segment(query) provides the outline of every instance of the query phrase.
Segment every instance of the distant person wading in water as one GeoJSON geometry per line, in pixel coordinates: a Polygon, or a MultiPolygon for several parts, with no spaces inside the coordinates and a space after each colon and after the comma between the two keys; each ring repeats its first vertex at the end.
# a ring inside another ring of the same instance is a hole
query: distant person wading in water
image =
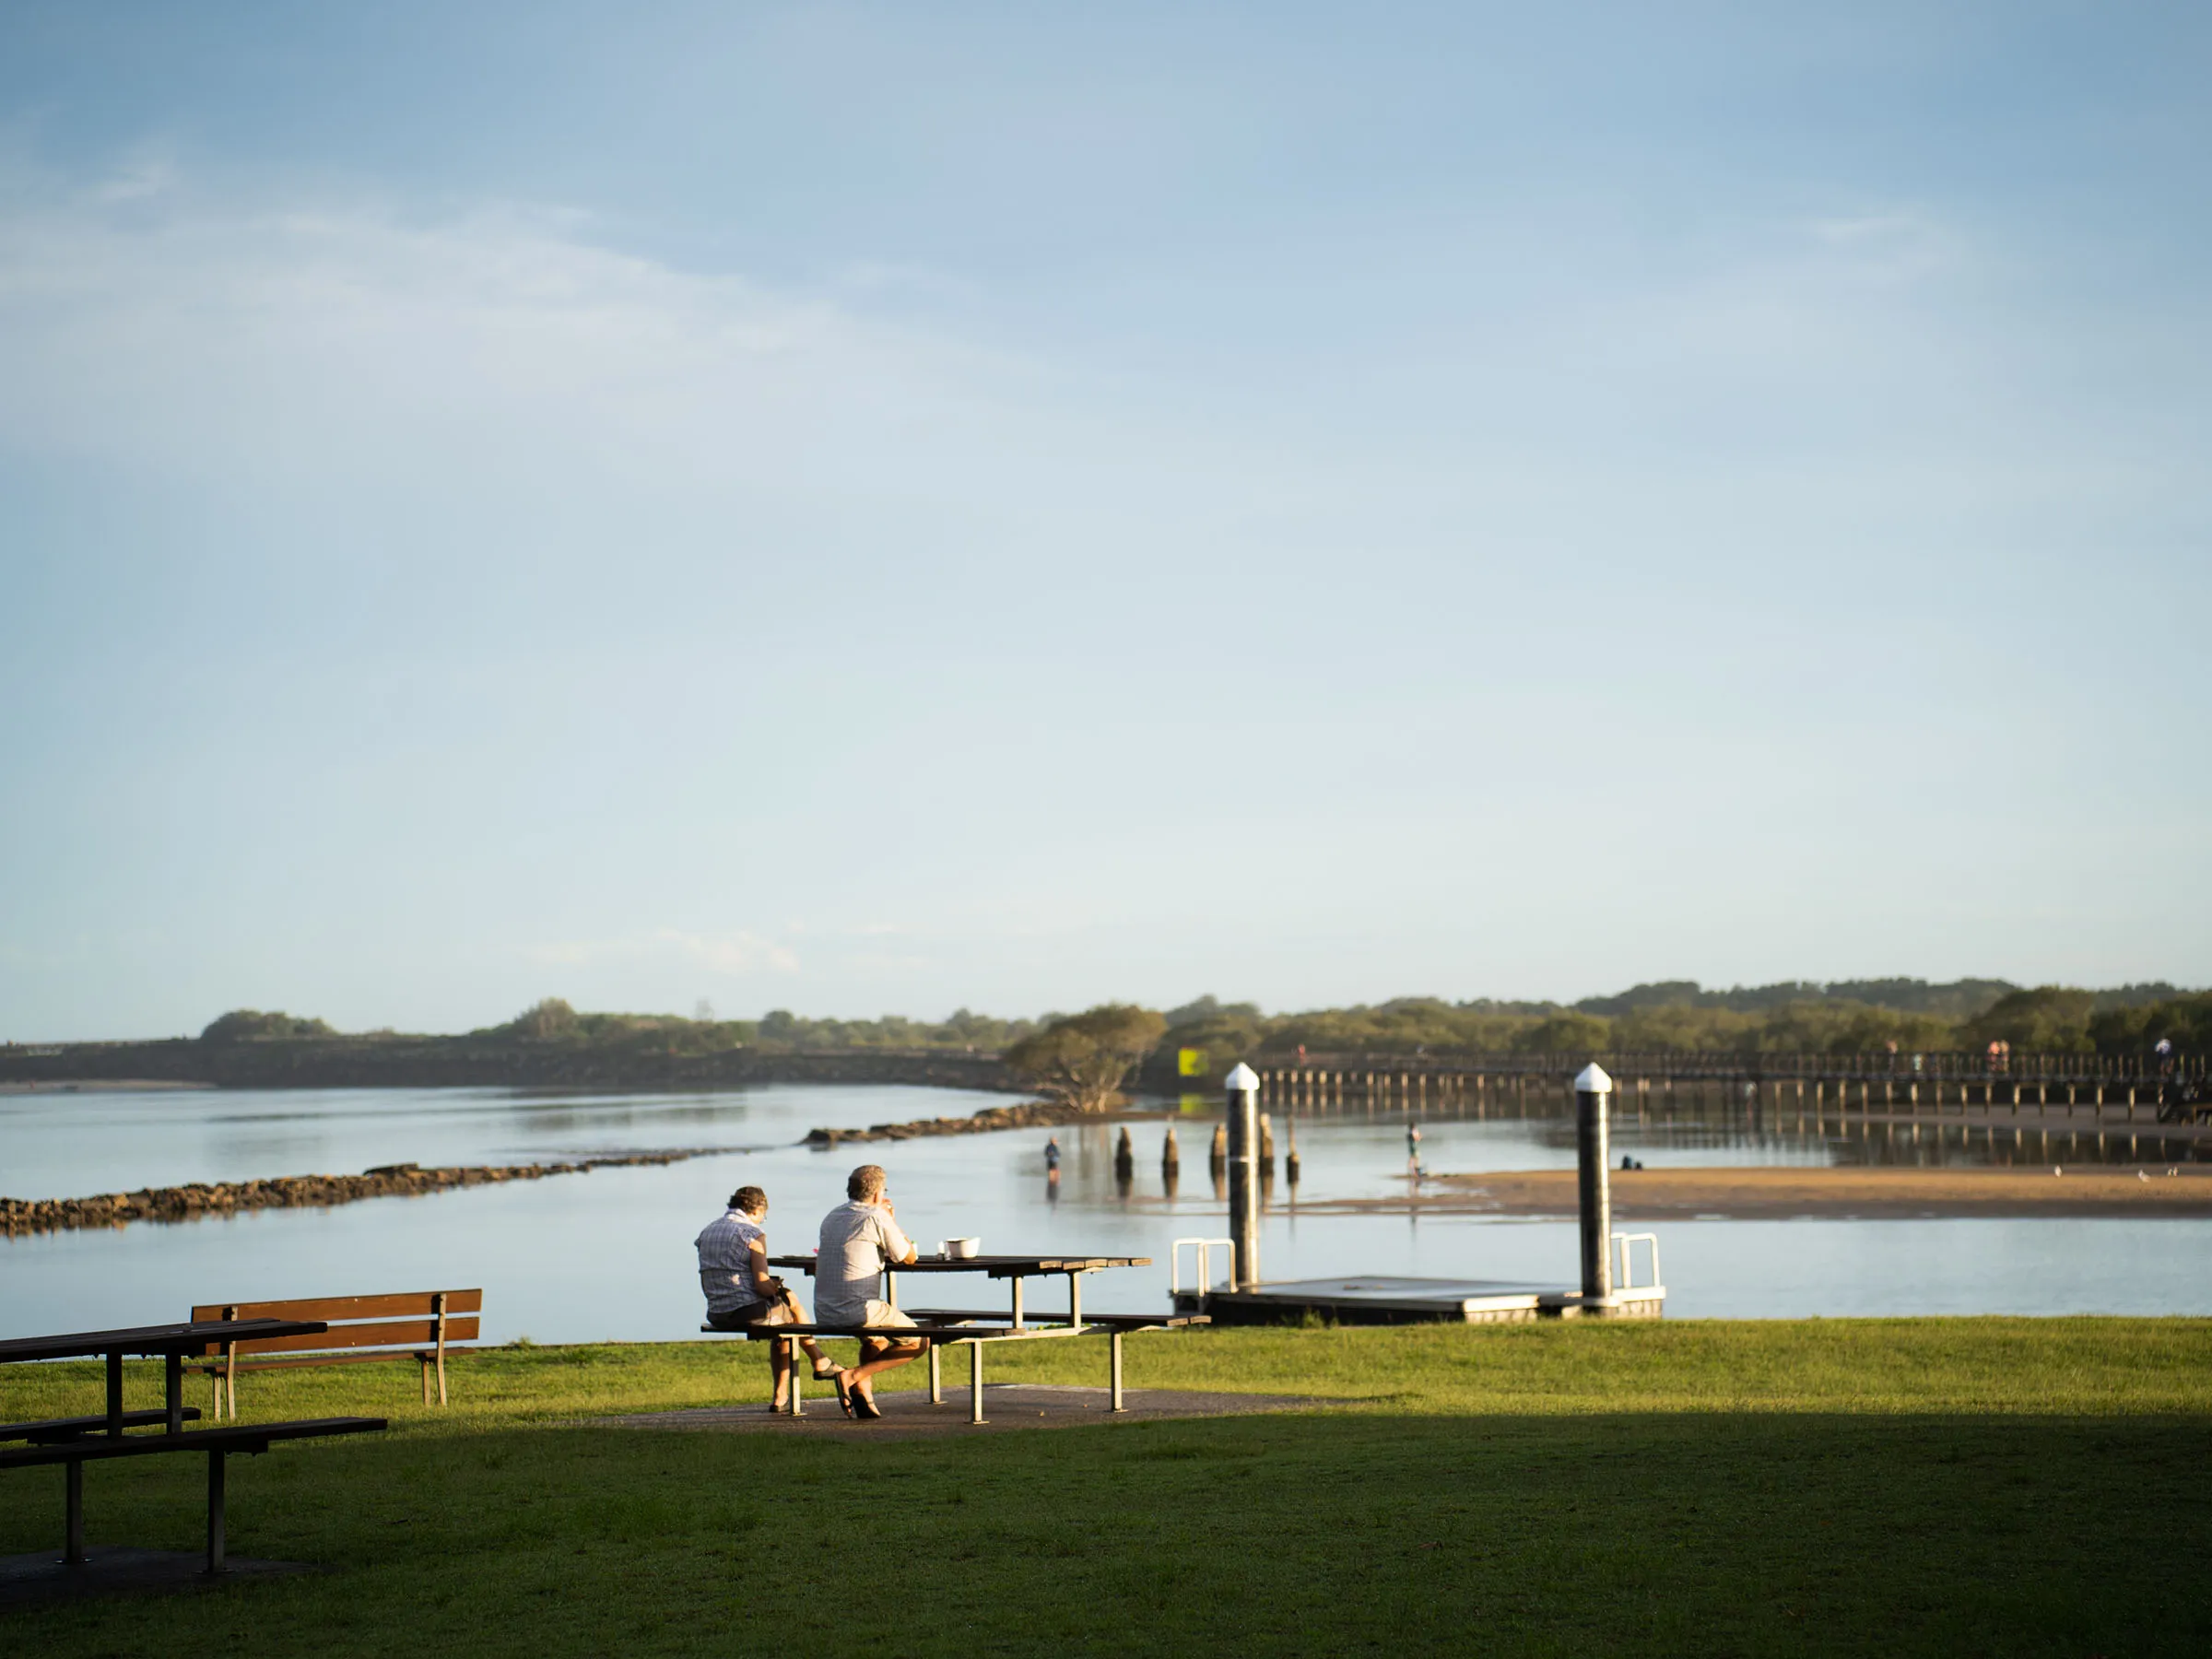
{"type": "Polygon", "coordinates": [[[1406,1132],[1407,1165],[1406,1171],[1409,1177],[1419,1178],[1427,1173],[1420,1156],[1421,1132],[1418,1124],[1409,1120],[1406,1132]]]}

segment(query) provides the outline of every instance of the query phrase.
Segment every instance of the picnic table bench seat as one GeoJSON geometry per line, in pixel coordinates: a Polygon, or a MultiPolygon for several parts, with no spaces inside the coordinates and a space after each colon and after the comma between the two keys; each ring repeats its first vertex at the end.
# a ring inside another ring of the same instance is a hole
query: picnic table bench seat
{"type": "Polygon", "coordinates": [[[701,1332],[785,1343],[790,1368],[789,1413],[803,1417],[803,1368],[798,1364],[797,1339],[803,1336],[923,1342],[926,1346],[931,1404],[943,1404],[940,1347],[963,1343],[970,1347],[971,1422],[983,1424],[982,1347],[987,1342],[1051,1339],[1104,1332],[1110,1338],[1109,1383],[1111,1411],[1124,1411],[1123,1336],[1133,1332],[1191,1327],[1211,1324],[1208,1316],[1197,1314],[1084,1314],[1077,1324],[1068,1313],[1030,1313],[1018,1325],[1006,1310],[905,1309],[915,1325],[877,1326],[809,1323],[752,1325],[728,1332],[702,1324],[701,1332]]]}
{"type": "Polygon", "coordinates": [[[437,1405],[448,1404],[445,1359],[479,1337],[483,1291],[477,1288],[197,1305],[192,1311],[193,1320],[270,1318],[314,1323],[324,1328],[320,1334],[209,1343],[201,1360],[188,1368],[213,1379],[217,1416],[237,1417],[237,1378],[241,1372],[291,1368],[415,1359],[420,1368],[423,1405],[430,1404],[434,1375],[437,1405]]]}
{"type": "MultiPolygon", "coordinates": [[[[21,1441],[41,1443],[64,1441],[93,1434],[109,1433],[112,1420],[104,1414],[9,1424],[0,1424],[0,1441],[21,1441]]],[[[119,1419],[124,1428],[143,1428],[167,1423],[167,1410],[144,1409],[124,1412],[119,1419]]],[[[180,1418],[185,1420],[198,1420],[202,1415],[196,1407],[181,1407],[180,1418]]]]}

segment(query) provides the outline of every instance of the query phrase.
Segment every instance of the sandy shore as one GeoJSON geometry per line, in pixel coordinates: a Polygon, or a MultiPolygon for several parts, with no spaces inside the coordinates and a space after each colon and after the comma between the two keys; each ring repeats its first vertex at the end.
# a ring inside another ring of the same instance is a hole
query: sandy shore
{"type": "MultiPolygon", "coordinates": [[[[2212,1167],[2175,1166],[2058,1166],[1983,1169],[1726,1167],[1614,1171],[1610,1178],[1615,1223],[1712,1218],[1743,1218],[2099,1216],[2212,1217],[2212,1167]]],[[[1577,1212],[1576,1173],[1572,1169],[1433,1176],[1422,1182],[1418,1197],[1318,1202],[1299,1206],[1317,1212],[1437,1212],[1533,1217],[1572,1216],[1577,1212]]]]}

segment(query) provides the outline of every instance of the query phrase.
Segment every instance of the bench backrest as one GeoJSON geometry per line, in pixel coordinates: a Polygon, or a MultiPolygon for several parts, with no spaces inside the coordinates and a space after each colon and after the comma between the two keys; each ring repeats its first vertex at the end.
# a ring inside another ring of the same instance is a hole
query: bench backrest
{"type": "MultiPolygon", "coordinates": [[[[329,1326],[325,1333],[239,1342],[233,1346],[239,1355],[390,1347],[417,1350],[474,1340],[478,1336],[483,1291],[477,1288],[318,1299],[194,1305],[193,1320],[273,1318],[324,1322],[329,1326]]],[[[211,1343],[204,1352],[214,1357],[224,1352],[223,1345],[211,1343]]]]}

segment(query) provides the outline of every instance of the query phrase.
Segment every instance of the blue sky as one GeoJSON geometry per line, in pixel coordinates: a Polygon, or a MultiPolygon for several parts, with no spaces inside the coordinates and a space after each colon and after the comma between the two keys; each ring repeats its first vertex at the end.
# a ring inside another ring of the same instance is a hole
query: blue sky
{"type": "Polygon", "coordinates": [[[1288,1007],[1410,994],[1577,996],[1657,976],[2212,981],[2207,274],[2210,26],[2185,6],[1084,7],[68,6],[15,4],[0,27],[0,1037],[184,1032],[233,1006],[283,1006],[351,1028],[460,1029],[553,994],[602,1008],[928,1015],[1220,994],[1288,1007]]]}

